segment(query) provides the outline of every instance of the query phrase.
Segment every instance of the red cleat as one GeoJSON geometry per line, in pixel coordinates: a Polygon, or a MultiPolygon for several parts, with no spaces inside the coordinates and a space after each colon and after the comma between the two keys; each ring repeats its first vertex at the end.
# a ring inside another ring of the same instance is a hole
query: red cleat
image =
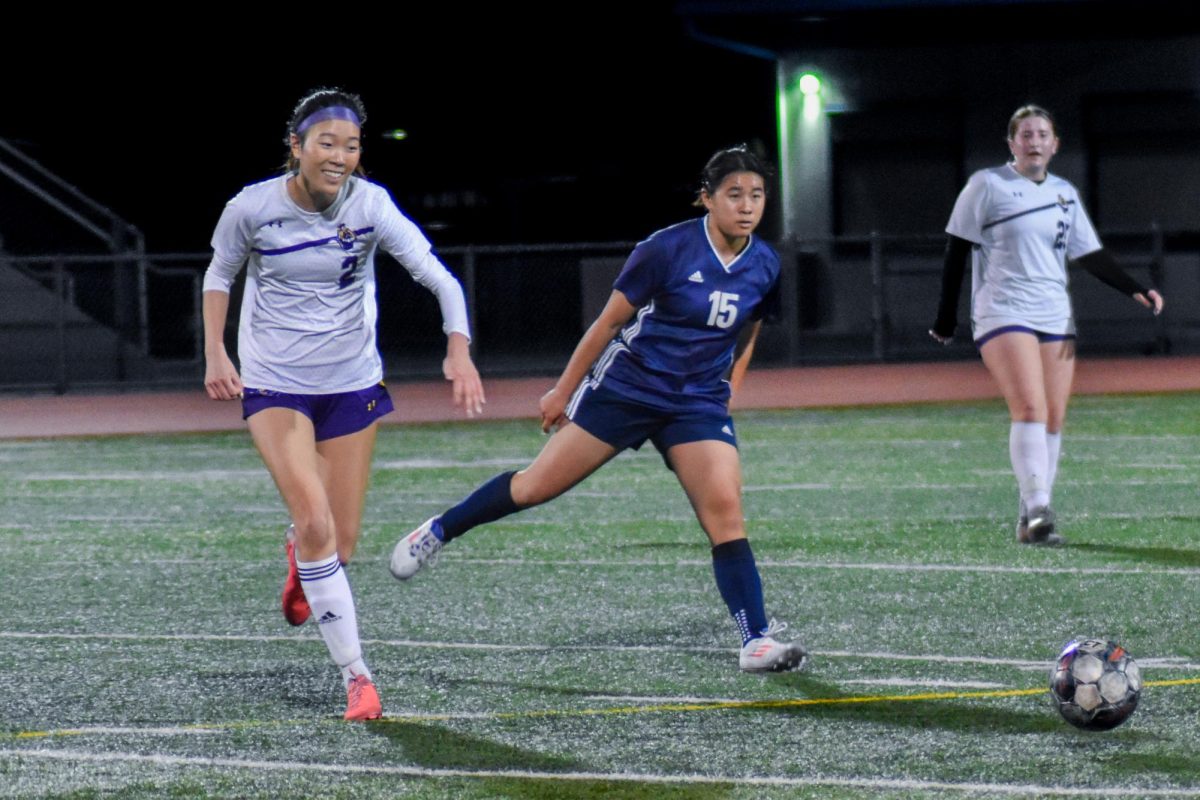
{"type": "Polygon", "coordinates": [[[287,622],[294,626],[302,625],[311,615],[311,609],[305,595],[299,578],[295,555],[295,544],[291,527],[289,527],[286,545],[286,551],[288,563],[288,574],[282,591],[282,611],[287,622]]]}
{"type": "Polygon", "coordinates": [[[352,678],[347,690],[347,709],[344,716],[345,721],[364,721],[382,718],[382,707],[377,691],[372,681],[364,675],[359,675],[352,678]]]}

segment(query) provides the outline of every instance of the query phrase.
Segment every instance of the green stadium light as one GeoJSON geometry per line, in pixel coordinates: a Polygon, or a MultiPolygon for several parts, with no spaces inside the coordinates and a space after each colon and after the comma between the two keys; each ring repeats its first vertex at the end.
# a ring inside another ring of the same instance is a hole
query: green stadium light
{"type": "Polygon", "coordinates": [[[812,73],[806,73],[800,76],[798,83],[800,91],[805,97],[816,95],[821,91],[821,81],[819,77],[812,73]]]}
{"type": "Polygon", "coordinates": [[[400,129],[395,129],[388,131],[383,132],[383,138],[390,140],[394,140],[399,141],[407,138],[407,131],[400,129]]]}

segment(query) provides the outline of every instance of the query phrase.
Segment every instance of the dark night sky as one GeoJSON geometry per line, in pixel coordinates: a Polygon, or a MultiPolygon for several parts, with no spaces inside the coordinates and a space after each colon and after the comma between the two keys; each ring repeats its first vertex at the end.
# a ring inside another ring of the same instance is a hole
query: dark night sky
{"type": "Polygon", "coordinates": [[[0,115],[0,134],[144,230],[150,251],[204,251],[222,204],[242,186],[271,175],[282,161],[284,124],[296,99],[309,88],[336,84],[360,93],[368,105],[366,168],[439,243],[634,239],[690,214],[691,189],[706,156],[718,147],[757,139],[774,159],[774,64],[691,41],[668,3],[647,3],[630,15],[604,6],[562,17],[539,16],[539,34],[528,22],[512,16],[483,17],[453,9],[404,29],[370,22],[308,19],[206,32],[203,20],[187,41],[131,40],[123,47],[96,35],[64,49],[71,69],[32,74],[27,111],[0,115]],[[405,142],[385,142],[379,134],[395,127],[409,131],[405,142]],[[471,210],[460,206],[468,190],[481,202],[471,210]]]}

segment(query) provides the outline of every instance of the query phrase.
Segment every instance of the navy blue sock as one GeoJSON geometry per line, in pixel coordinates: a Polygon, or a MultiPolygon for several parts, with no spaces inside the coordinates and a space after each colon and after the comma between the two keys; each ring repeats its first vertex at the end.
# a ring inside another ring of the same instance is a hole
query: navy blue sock
{"type": "Polygon", "coordinates": [[[737,539],[712,547],[712,553],[714,574],[719,591],[739,629],[743,645],[762,634],[768,626],[764,605],[761,581],[750,545],[746,539],[737,539]]]}
{"type": "MultiPolygon", "coordinates": [[[[520,510],[512,499],[510,487],[514,472],[505,472],[492,478],[476,489],[473,493],[443,514],[439,519],[442,541],[449,541],[479,525],[496,520],[520,510]]],[[[434,529],[436,534],[438,524],[434,529]]]]}

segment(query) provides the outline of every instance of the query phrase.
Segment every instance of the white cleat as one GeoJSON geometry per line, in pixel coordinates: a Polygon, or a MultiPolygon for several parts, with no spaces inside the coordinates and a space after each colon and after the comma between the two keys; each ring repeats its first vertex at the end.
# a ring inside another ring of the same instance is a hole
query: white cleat
{"type": "Polygon", "coordinates": [[[431,518],[399,541],[393,551],[390,561],[390,571],[397,580],[406,580],[412,577],[427,563],[431,566],[436,562],[437,556],[443,545],[442,541],[435,536],[432,530],[432,524],[435,518],[431,518]]]}
{"type": "Polygon", "coordinates": [[[739,666],[742,671],[752,673],[796,671],[802,670],[807,664],[808,654],[803,645],[797,642],[779,642],[772,636],[783,632],[787,627],[787,623],[778,623],[773,618],[762,636],[752,639],[742,647],[739,658],[739,666]]]}

